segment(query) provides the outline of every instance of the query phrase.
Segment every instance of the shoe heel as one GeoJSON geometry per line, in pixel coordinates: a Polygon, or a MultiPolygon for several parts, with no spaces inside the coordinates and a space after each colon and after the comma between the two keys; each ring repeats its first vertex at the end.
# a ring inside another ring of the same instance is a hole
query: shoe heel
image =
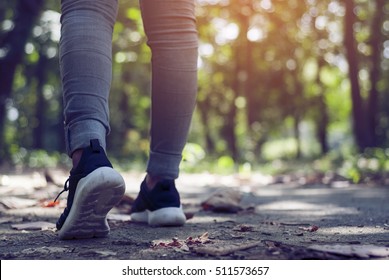
{"type": "Polygon", "coordinates": [[[63,226],[59,232],[59,239],[103,237],[108,236],[110,229],[106,217],[108,213],[121,199],[125,191],[125,182],[119,173],[111,168],[107,167],[101,167],[92,172],[87,176],[79,181],[77,188],[73,205],[67,218],[63,226]]]}
{"type": "Polygon", "coordinates": [[[152,226],[180,226],[184,225],[186,221],[186,217],[181,207],[165,207],[167,208],[162,208],[154,211],[150,211],[149,214],[148,220],[148,224],[152,226]]]}

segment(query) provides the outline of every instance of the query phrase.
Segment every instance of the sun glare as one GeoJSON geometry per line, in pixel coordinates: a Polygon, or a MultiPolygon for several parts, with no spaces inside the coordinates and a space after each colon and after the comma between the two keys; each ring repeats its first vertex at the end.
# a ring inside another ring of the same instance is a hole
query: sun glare
{"type": "Polygon", "coordinates": [[[257,27],[253,27],[252,29],[251,27],[247,33],[247,38],[249,41],[256,42],[262,41],[265,37],[265,34],[262,29],[261,29],[257,27]]]}
{"type": "Polygon", "coordinates": [[[212,20],[212,24],[216,32],[215,40],[218,45],[223,45],[228,43],[238,38],[239,32],[240,32],[239,27],[236,23],[230,22],[222,18],[215,18],[212,20]]]}

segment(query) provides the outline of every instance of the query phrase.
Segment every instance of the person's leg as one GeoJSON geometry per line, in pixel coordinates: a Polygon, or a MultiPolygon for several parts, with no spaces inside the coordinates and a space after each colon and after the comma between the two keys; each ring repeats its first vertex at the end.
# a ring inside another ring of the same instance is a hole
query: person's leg
{"type": "Polygon", "coordinates": [[[109,121],[108,98],[111,84],[112,68],[111,54],[112,50],[112,32],[116,17],[117,9],[117,0],[61,0],[61,6],[62,14],[61,21],[60,62],[64,101],[65,132],[67,151],[70,156],[77,150],[89,146],[89,139],[97,139],[105,149],[105,138],[109,130],[109,121]]]}
{"type": "Polygon", "coordinates": [[[69,191],[67,205],[57,223],[60,239],[96,237],[106,236],[109,232],[109,227],[106,220],[106,214],[121,198],[124,192],[124,182],[120,174],[114,171],[105,153],[105,138],[109,130],[109,124],[108,97],[110,89],[112,72],[111,50],[113,26],[115,22],[117,10],[117,0],[61,0],[62,15],[61,19],[60,62],[64,101],[65,131],[67,151],[69,155],[73,160],[73,168],[70,173],[69,179],[65,185],[65,191],[69,191]]]}
{"type": "Polygon", "coordinates": [[[157,189],[153,199],[156,205],[148,207],[141,203],[139,207],[135,204],[134,211],[143,214],[140,215],[133,214],[133,218],[142,221],[148,220],[150,224],[162,225],[166,224],[173,225],[184,223],[182,210],[176,211],[167,205],[171,204],[173,208],[180,208],[178,192],[175,190],[174,181],[179,175],[179,167],[182,157],[182,151],[186,143],[192,116],[195,107],[197,88],[197,53],[198,39],[196,25],[194,0],[140,0],[143,22],[148,40],[148,44],[152,52],[152,89],[151,134],[150,154],[148,163],[146,180],[142,184],[141,193],[143,200],[147,200],[147,190],[152,192],[153,187],[162,182],[159,187],[167,191],[162,193],[157,189]],[[161,208],[170,208],[156,218],[157,222],[150,221],[150,215],[143,215],[144,208],[154,212],[161,208]],[[161,215],[169,218],[165,221],[160,222],[161,215]],[[176,213],[179,217],[175,217],[176,213]]]}
{"type": "Polygon", "coordinates": [[[142,15],[146,34],[148,38],[148,44],[152,51],[152,92],[151,135],[150,156],[147,168],[147,173],[153,176],[157,176],[168,179],[174,179],[178,177],[182,151],[185,145],[195,104],[197,89],[197,50],[198,40],[194,10],[194,0],[141,0],[142,15]]]}

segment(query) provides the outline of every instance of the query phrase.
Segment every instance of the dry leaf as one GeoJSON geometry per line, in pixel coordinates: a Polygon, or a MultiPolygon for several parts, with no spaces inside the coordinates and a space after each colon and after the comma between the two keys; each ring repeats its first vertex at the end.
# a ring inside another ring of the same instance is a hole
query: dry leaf
{"type": "Polygon", "coordinates": [[[55,201],[52,200],[48,201],[44,201],[41,203],[42,207],[48,207],[46,208],[54,207],[58,205],[59,205],[60,201],[59,200],[55,201]]]}
{"type": "Polygon", "coordinates": [[[18,230],[43,230],[52,229],[56,227],[55,224],[43,221],[39,221],[37,222],[33,222],[21,224],[15,224],[11,225],[11,228],[18,230]]]}
{"type": "Polygon", "coordinates": [[[239,191],[228,189],[220,189],[214,193],[201,204],[204,210],[208,210],[216,212],[220,212],[235,213],[243,209],[240,205],[239,206],[242,196],[239,191]]]}
{"type": "Polygon", "coordinates": [[[198,211],[199,213],[199,209],[184,209],[184,213],[187,221],[188,220],[189,220],[193,218],[198,211]]]}
{"type": "Polygon", "coordinates": [[[189,246],[193,245],[197,245],[202,244],[212,243],[213,242],[209,239],[209,235],[208,232],[206,232],[200,236],[196,237],[198,238],[189,237],[185,240],[185,244],[189,246]]]}
{"type": "Polygon", "coordinates": [[[267,240],[268,241],[264,241],[265,245],[270,249],[274,249],[278,247],[279,246],[276,242],[267,240]]]}
{"type": "Polygon", "coordinates": [[[234,231],[245,232],[250,232],[254,231],[254,227],[249,225],[241,224],[242,225],[238,225],[233,228],[234,231]]]}
{"type": "Polygon", "coordinates": [[[69,252],[73,249],[61,247],[51,247],[53,246],[48,247],[44,246],[45,247],[33,248],[28,248],[21,251],[22,254],[30,255],[31,254],[40,254],[38,255],[45,254],[59,254],[69,252]]]}
{"type": "Polygon", "coordinates": [[[116,256],[117,254],[117,253],[112,251],[106,250],[98,250],[94,251],[96,254],[106,257],[112,256],[116,256]]]}
{"type": "Polygon", "coordinates": [[[246,250],[257,246],[262,242],[252,242],[254,243],[235,244],[229,245],[231,244],[227,244],[223,246],[216,246],[198,247],[192,249],[196,252],[196,253],[217,256],[222,256],[227,255],[233,253],[237,251],[246,250]]]}
{"type": "Polygon", "coordinates": [[[152,242],[151,248],[156,249],[161,248],[165,248],[174,247],[179,248],[184,245],[183,244],[183,243],[178,240],[179,239],[175,237],[174,239],[173,237],[171,242],[155,241],[152,242]]]}
{"type": "Polygon", "coordinates": [[[314,225],[313,226],[307,227],[299,227],[300,230],[303,230],[309,232],[316,232],[319,228],[318,226],[314,225]]]}
{"type": "Polygon", "coordinates": [[[181,247],[183,244],[178,240],[179,239],[175,237],[175,238],[172,239],[172,242],[168,243],[167,245],[171,247],[181,247]]]}
{"type": "Polygon", "coordinates": [[[198,237],[198,238],[201,243],[205,243],[210,241],[209,238],[209,234],[210,233],[206,232],[205,233],[198,237]]]}
{"type": "Polygon", "coordinates": [[[189,237],[185,240],[180,240],[176,237],[172,238],[172,241],[168,242],[164,241],[153,241],[151,245],[151,248],[155,249],[164,248],[177,248],[184,249],[184,251],[188,251],[186,250],[190,248],[187,246],[191,246],[203,244],[212,243],[212,242],[209,238],[208,231],[203,234],[195,238],[191,237],[189,237]]]}

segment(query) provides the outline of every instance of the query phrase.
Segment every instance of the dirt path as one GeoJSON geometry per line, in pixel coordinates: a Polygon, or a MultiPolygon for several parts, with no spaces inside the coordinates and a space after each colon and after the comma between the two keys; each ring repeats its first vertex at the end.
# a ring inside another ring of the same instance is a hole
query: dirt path
{"type": "Polygon", "coordinates": [[[185,226],[177,228],[152,228],[145,225],[130,222],[128,212],[132,198],[136,195],[138,184],[142,178],[140,174],[124,174],[127,185],[126,199],[110,213],[109,220],[111,231],[109,238],[62,241],[58,239],[53,226],[65,203],[66,194],[60,204],[53,207],[44,207],[61,189],[60,183],[67,177],[65,172],[58,170],[54,172],[55,183],[45,179],[44,172],[36,172],[25,174],[0,175],[0,259],[269,259],[389,259],[389,188],[384,186],[357,186],[342,182],[333,182],[327,185],[315,182],[301,184],[301,180],[285,182],[257,174],[248,177],[236,176],[218,176],[206,174],[182,175],[178,183],[188,220],[185,226]]]}

